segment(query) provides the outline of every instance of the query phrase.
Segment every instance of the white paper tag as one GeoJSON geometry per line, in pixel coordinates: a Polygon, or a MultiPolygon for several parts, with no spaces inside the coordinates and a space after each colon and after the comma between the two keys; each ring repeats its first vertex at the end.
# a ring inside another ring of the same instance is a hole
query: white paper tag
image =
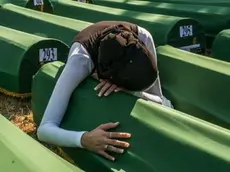
{"type": "Polygon", "coordinates": [[[86,3],[86,0],[78,0],[76,1],[86,3]]]}
{"type": "Polygon", "coordinates": [[[42,0],[34,0],[34,6],[37,6],[44,5],[44,1],[42,0]]]}
{"type": "Polygon", "coordinates": [[[193,26],[192,25],[188,25],[186,26],[180,26],[180,37],[184,37],[193,36],[193,26]]]}
{"type": "Polygon", "coordinates": [[[55,61],[57,60],[57,48],[43,48],[45,49],[40,49],[39,52],[39,60],[40,62],[55,61]]]}
{"type": "Polygon", "coordinates": [[[199,44],[195,44],[191,45],[182,47],[179,48],[186,51],[191,51],[192,49],[196,49],[201,47],[201,45],[199,44]]]}

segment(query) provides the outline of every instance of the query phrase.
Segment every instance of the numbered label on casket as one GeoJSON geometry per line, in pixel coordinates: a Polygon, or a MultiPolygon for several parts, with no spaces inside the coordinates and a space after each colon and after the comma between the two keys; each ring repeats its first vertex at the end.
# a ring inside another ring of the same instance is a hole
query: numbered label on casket
{"type": "Polygon", "coordinates": [[[88,1],[84,0],[78,0],[76,1],[86,3],[88,1]]]}
{"type": "Polygon", "coordinates": [[[188,25],[186,26],[180,26],[180,37],[184,37],[193,36],[193,26],[192,25],[188,25]]]}
{"type": "Polygon", "coordinates": [[[43,48],[45,49],[40,49],[39,52],[39,61],[41,62],[56,61],[57,59],[57,48],[43,48]]]}
{"type": "Polygon", "coordinates": [[[34,0],[34,6],[37,6],[44,5],[44,1],[42,0],[34,0]]]}

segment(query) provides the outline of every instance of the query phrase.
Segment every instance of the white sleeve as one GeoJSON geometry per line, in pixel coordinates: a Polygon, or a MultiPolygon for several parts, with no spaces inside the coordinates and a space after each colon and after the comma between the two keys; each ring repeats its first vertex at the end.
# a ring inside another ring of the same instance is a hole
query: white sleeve
{"type": "Polygon", "coordinates": [[[144,43],[147,48],[154,57],[155,62],[157,63],[157,57],[155,45],[152,37],[151,33],[144,28],[139,26],[138,27],[138,36],[140,40],[144,43]]]}
{"type": "MultiPolygon", "coordinates": [[[[138,36],[141,41],[143,41],[143,42],[147,48],[154,57],[154,59],[157,65],[157,57],[155,45],[153,40],[152,36],[149,31],[148,32],[145,28],[138,26],[138,36]]],[[[160,79],[159,74],[158,77],[155,82],[153,86],[144,92],[146,92],[152,94],[154,94],[158,96],[159,96],[162,100],[163,96],[161,88],[160,79]]]]}
{"type": "Polygon", "coordinates": [[[43,117],[40,125],[37,131],[37,135],[40,140],[52,144],[68,147],[82,147],[81,142],[81,137],[85,131],[71,131],[65,130],[59,127],[68,106],[69,100],[74,90],[91,72],[94,66],[92,61],[89,55],[82,45],[78,43],[74,43],[70,50],[68,59],[66,64],[55,86],[47,106],[43,117]]]}

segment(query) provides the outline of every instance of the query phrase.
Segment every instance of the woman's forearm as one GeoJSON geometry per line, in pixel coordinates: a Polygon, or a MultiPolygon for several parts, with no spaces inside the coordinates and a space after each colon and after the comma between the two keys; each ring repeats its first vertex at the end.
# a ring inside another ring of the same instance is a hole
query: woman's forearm
{"type": "Polygon", "coordinates": [[[74,89],[89,75],[92,70],[93,66],[92,62],[87,53],[81,52],[80,46],[77,42],[76,44],[72,46],[67,62],[56,84],[49,101],[42,120],[37,132],[38,138],[42,141],[53,144],[70,147],[81,147],[81,140],[80,142],[81,137],[84,132],[68,131],[60,128],[59,126],[67,109],[70,98],[74,89]]]}

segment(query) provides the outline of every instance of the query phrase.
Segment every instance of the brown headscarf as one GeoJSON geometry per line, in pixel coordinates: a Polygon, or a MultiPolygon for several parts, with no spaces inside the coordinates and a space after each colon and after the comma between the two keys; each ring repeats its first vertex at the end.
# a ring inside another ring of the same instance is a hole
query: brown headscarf
{"type": "Polygon", "coordinates": [[[126,89],[132,91],[139,91],[143,90],[147,88],[153,84],[157,77],[157,66],[153,60],[154,59],[151,53],[147,49],[143,42],[139,40],[137,35],[135,33],[125,30],[125,28],[120,28],[119,26],[115,26],[115,27],[105,30],[103,39],[101,39],[99,47],[98,61],[97,66],[97,72],[100,79],[106,79],[112,83],[118,86],[126,89]],[[106,35],[105,33],[109,30],[109,31],[106,35]]]}

